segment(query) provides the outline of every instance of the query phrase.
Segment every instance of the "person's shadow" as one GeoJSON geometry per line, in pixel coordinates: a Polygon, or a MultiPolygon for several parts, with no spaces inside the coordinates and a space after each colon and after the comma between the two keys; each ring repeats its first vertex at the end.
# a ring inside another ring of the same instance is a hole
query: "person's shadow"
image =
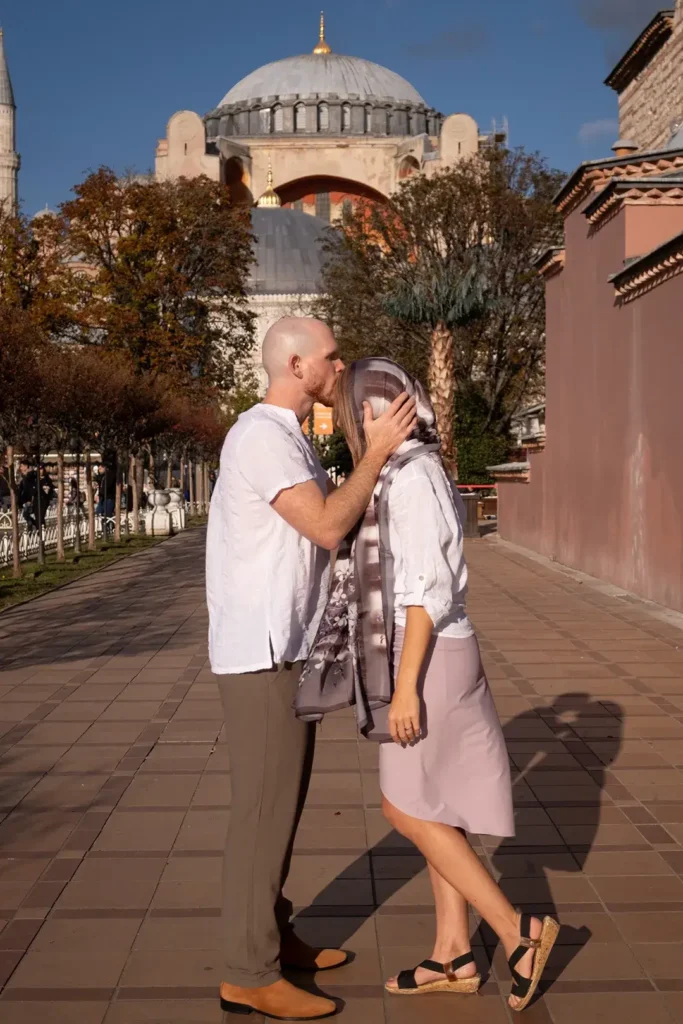
{"type": "MultiPolygon", "coordinates": [[[[549,873],[556,871],[569,878],[580,876],[599,827],[605,773],[620,752],[622,733],[622,709],[611,701],[608,706],[581,692],[560,695],[549,706],[532,708],[510,720],[503,728],[507,746],[517,774],[513,776],[513,796],[516,800],[517,838],[503,840],[490,857],[501,887],[516,908],[559,918],[570,913],[575,924],[563,925],[557,945],[548,964],[539,993],[546,992],[591,937],[590,929],[580,925],[580,901],[575,912],[570,911],[573,900],[558,899],[559,910],[552,893],[549,873]],[[610,718],[610,724],[595,744],[597,754],[589,749],[582,735],[584,728],[595,724],[595,718],[610,718]],[[563,781],[554,787],[552,775],[563,781]],[[563,778],[557,773],[570,773],[563,778]]],[[[307,942],[346,946],[360,927],[426,866],[412,844],[393,831],[367,852],[358,858],[317,895],[309,907],[300,909],[294,923],[307,942]],[[337,882],[361,878],[369,857],[373,902],[341,908],[335,890],[337,882]],[[401,869],[386,874],[387,856],[400,857],[401,869]],[[310,919],[317,919],[321,929],[310,919]]],[[[473,937],[473,948],[483,946],[490,966],[497,946],[497,936],[484,924],[478,929],[482,938],[473,937]]],[[[319,977],[320,984],[333,981],[325,975],[319,977]]],[[[500,976],[507,978],[504,962],[500,976]]]]}

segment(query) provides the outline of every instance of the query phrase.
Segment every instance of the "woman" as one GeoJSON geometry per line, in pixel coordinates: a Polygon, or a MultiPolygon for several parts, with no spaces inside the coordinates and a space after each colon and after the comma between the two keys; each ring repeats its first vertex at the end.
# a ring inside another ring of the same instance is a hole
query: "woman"
{"type": "Polygon", "coordinates": [[[467,578],[457,491],[443,465],[432,406],[422,386],[397,365],[386,359],[363,359],[351,365],[340,375],[334,411],[356,464],[364,453],[363,417],[366,404],[376,417],[404,390],[417,398],[418,428],[387,464],[347,562],[335,574],[336,584],[302,680],[302,704],[313,692],[307,673],[317,675],[324,712],[342,706],[344,678],[356,693],[345,703],[355,703],[365,734],[382,732],[372,720],[383,700],[376,676],[388,667],[388,731],[393,741],[380,746],[380,778],[384,814],[392,826],[416,845],[427,860],[436,908],[437,934],[431,957],[387,982],[387,991],[398,995],[434,992],[475,993],[481,982],[471,950],[468,922],[469,903],[500,937],[513,977],[510,1008],[522,1011],[530,1002],[560,928],[555,921],[517,914],[470,846],[465,833],[513,836],[514,828],[509,765],[501,728],[481,662],[477,640],[465,611],[467,578]],[[372,583],[379,575],[382,599],[373,596],[372,583]]]}

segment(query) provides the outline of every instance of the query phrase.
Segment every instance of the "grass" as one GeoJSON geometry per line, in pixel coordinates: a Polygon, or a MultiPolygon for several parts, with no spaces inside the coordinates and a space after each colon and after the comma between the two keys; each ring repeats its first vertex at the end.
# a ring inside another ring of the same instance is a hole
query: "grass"
{"type": "Polygon", "coordinates": [[[81,554],[76,554],[71,550],[67,551],[65,562],[57,563],[55,553],[46,554],[46,563],[42,566],[35,561],[22,562],[23,576],[18,579],[12,578],[12,566],[4,567],[0,571],[0,612],[16,604],[41,595],[90,573],[103,568],[122,557],[142,551],[163,541],[164,537],[152,537],[139,534],[122,537],[120,544],[109,540],[99,540],[95,551],[82,550],[81,554]]]}

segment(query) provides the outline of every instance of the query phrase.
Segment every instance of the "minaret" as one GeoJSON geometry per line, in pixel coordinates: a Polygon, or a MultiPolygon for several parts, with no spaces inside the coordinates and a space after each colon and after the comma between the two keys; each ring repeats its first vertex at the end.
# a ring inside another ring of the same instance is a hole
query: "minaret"
{"type": "Polygon", "coordinates": [[[16,108],[11,81],[5,55],[3,33],[0,28],[0,202],[6,211],[17,212],[18,190],[18,174],[20,159],[16,151],[16,108]]]}
{"type": "Polygon", "coordinates": [[[319,39],[318,43],[312,52],[317,55],[327,55],[332,52],[330,47],[326,41],[325,36],[325,29],[324,12],[321,12],[320,18],[319,39]]]}

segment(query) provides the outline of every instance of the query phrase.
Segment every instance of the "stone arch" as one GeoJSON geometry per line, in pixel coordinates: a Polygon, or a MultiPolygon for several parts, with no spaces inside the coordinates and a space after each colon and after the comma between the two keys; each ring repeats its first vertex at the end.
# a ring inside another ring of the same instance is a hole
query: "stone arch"
{"type": "Polygon", "coordinates": [[[231,157],[222,164],[222,181],[229,187],[230,191],[231,201],[236,204],[240,204],[253,205],[253,197],[251,192],[245,183],[245,171],[241,160],[237,157],[231,157]]]}
{"type": "Polygon", "coordinates": [[[401,181],[415,174],[420,172],[420,164],[414,156],[410,155],[404,157],[399,166],[398,176],[401,181]]]}
{"type": "Polygon", "coordinates": [[[277,191],[283,206],[291,206],[314,214],[316,205],[316,197],[329,193],[331,208],[331,219],[334,220],[341,216],[341,208],[345,199],[349,199],[355,203],[363,200],[385,204],[387,200],[383,194],[371,187],[353,179],[324,175],[297,178],[278,186],[277,191]]]}

